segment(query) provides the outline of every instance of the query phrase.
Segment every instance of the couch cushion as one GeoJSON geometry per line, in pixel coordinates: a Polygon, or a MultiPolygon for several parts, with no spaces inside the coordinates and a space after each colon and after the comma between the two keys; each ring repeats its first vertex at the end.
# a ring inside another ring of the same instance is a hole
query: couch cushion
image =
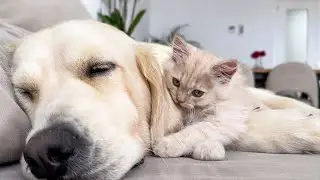
{"type": "Polygon", "coordinates": [[[246,152],[228,152],[226,160],[220,161],[199,161],[185,158],[173,159],[164,159],[153,157],[147,158],[141,166],[132,170],[124,180],[169,180],[167,179],[181,180],[249,180],[318,180],[320,177],[319,167],[320,155],[300,155],[278,154],[248,153],[246,152]]]}
{"type": "Polygon", "coordinates": [[[14,45],[16,43],[25,35],[29,33],[22,29],[5,23],[4,21],[0,20],[0,164],[19,160],[22,150],[24,146],[24,142],[29,128],[29,121],[27,117],[15,101],[9,77],[9,61],[11,58],[14,45]]]}
{"type": "Polygon", "coordinates": [[[74,19],[87,19],[91,18],[89,14],[85,9],[82,4],[80,0],[1,0],[0,11],[0,17],[10,23],[26,29],[30,31],[36,31],[42,28],[50,26],[62,21],[74,19]]]}
{"type": "MultiPolygon", "coordinates": [[[[145,163],[134,169],[128,173],[124,180],[195,180],[273,180],[319,180],[320,176],[319,167],[320,155],[294,155],[266,154],[239,152],[227,152],[227,159],[223,161],[215,161],[208,162],[200,161],[184,158],[170,159],[166,158],[164,159],[153,157],[146,158],[145,163]]],[[[20,168],[18,165],[7,167],[0,167],[0,179],[11,180],[23,180],[21,175],[20,168]]]]}

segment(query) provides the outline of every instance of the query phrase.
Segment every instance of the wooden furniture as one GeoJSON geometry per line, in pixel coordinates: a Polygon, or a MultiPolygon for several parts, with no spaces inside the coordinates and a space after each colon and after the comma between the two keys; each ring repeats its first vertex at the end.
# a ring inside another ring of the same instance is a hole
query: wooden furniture
{"type": "Polygon", "coordinates": [[[255,87],[260,88],[265,88],[265,84],[269,73],[270,73],[271,69],[257,68],[253,68],[252,70],[254,75],[255,87]]]}

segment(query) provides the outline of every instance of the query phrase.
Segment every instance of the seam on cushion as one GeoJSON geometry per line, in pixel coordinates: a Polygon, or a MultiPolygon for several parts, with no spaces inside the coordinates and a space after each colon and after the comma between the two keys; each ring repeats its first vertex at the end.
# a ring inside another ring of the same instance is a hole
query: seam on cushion
{"type": "Polygon", "coordinates": [[[8,89],[10,92],[12,88],[12,85],[10,79],[8,75],[3,69],[3,68],[0,67],[0,87],[4,87],[4,89],[8,89]]]}
{"type": "Polygon", "coordinates": [[[14,103],[15,101],[15,105],[16,104],[20,107],[16,101],[14,97],[14,93],[11,91],[8,92],[8,91],[1,87],[0,88],[0,93],[1,93],[5,94],[7,98],[13,100],[14,103]],[[10,92],[12,93],[9,93],[10,92]]]}
{"type": "Polygon", "coordinates": [[[30,34],[30,32],[21,28],[17,26],[11,25],[5,22],[4,20],[0,19],[0,27],[2,27],[5,29],[3,30],[14,36],[18,38],[18,37],[20,38],[26,35],[30,34]]]}
{"type": "Polygon", "coordinates": [[[8,78],[9,77],[8,75],[10,72],[9,63],[9,59],[12,58],[10,53],[10,49],[9,47],[10,43],[8,42],[3,42],[2,44],[4,45],[0,46],[0,65],[6,74],[8,78]]]}

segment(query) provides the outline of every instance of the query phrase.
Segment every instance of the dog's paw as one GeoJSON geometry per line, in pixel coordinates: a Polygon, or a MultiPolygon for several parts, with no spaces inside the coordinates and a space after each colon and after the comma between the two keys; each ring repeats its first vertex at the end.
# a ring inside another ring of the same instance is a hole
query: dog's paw
{"type": "Polygon", "coordinates": [[[164,137],[160,140],[154,145],[153,146],[153,153],[158,156],[163,157],[180,157],[184,155],[185,155],[185,146],[174,136],[167,136],[165,137],[164,137]]]}
{"type": "Polygon", "coordinates": [[[225,149],[223,145],[219,142],[211,142],[205,141],[207,142],[200,143],[195,146],[192,154],[192,158],[199,160],[212,161],[223,160],[225,157],[225,149]]]}

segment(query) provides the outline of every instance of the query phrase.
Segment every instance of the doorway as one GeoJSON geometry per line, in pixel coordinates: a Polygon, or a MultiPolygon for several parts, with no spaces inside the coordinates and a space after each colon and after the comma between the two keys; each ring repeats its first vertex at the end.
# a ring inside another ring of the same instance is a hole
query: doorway
{"type": "Polygon", "coordinates": [[[290,0],[279,0],[277,3],[275,17],[276,22],[275,26],[274,47],[275,56],[274,59],[274,64],[275,66],[282,63],[289,62],[299,62],[309,64],[310,66],[314,66],[317,60],[318,33],[317,32],[318,27],[317,16],[318,2],[315,0],[304,1],[290,0]]]}

